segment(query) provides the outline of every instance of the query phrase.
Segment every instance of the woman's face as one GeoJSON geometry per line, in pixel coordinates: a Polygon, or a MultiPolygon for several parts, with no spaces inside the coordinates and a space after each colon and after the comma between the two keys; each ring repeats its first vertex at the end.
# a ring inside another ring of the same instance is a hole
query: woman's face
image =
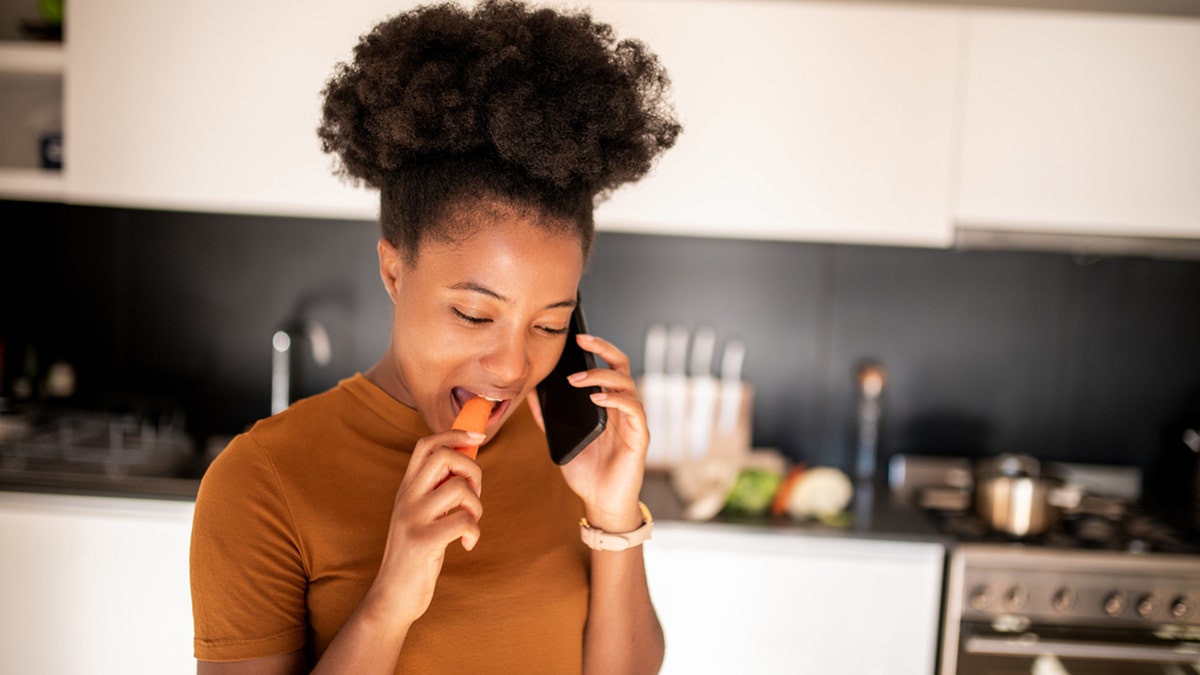
{"type": "Polygon", "coordinates": [[[584,264],[580,240],[573,234],[551,232],[513,209],[488,208],[485,223],[468,236],[452,241],[425,240],[414,261],[405,261],[402,253],[383,240],[380,244],[381,273],[394,305],[392,334],[383,385],[395,398],[419,411],[435,433],[449,429],[463,402],[473,394],[497,400],[486,428],[489,440],[538,382],[551,372],[561,353],[584,264]]]}

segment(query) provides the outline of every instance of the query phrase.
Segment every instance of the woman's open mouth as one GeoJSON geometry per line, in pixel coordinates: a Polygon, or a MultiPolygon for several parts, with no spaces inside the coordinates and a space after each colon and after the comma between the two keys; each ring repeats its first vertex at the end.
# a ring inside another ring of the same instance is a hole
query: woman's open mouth
{"type": "Polygon", "coordinates": [[[481,397],[492,402],[493,406],[487,421],[488,427],[492,427],[503,415],[506,410],[511,399],[496,398],[482,394],[476,393],[461,387],[454,387],[451,391],[455,414],[461,411],[463,404],[468,400],[475,397],[481,397]]]}

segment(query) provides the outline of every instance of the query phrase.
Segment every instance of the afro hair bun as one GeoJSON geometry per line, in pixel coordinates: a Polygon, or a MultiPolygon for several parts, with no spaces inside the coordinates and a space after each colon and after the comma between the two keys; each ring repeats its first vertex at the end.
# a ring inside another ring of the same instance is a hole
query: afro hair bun
{"type": "Polygon", "coordinates": [[[431,162],[478,156],[555,189],[601,194],[642,177],[662,151],[672,146],[681,129],[665,96],[670,80],[654,55],[639,41],[615,39],[611,27],[594,21],[587,12],[565,13],[512,1],[486,0],[472,10],[452,4],[425,6],[388,19],[363,36],[355,48],[352,62],[340,64],[324,90],[323,119],[318,131],[324,151],[336,155],[339,175],[381,189],[406,170],[431,162]]]}

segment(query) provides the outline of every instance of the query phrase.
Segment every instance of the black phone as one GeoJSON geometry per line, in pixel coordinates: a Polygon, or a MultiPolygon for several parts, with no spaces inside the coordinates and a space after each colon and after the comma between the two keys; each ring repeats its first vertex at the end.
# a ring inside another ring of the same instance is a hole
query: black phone
{"type": "Polygon", "coordinates": [[[601,391],[599,387],[575,387],[566,379],[569,375],[597,367],[594,355],[578,346],[576,335],[588,333],[581,303],[578,299],[570,320],[566,342],[561,356],[554,369],[537,387],[551,459],[557,464],[564,465],[597,438],[604,430],[607,420],[606,410],[591,401],[590,395],[601,391]]]}

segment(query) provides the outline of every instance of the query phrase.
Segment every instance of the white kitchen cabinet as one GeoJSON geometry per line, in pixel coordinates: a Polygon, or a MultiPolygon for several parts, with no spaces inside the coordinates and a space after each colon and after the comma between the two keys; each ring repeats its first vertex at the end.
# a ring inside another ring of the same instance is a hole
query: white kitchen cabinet
{"type": "MultiPolygon", "coordinates": [[[[644,39],[659,55],[674,79],[674,100],[687,131],[649,179],[618,192],[597,214],[600,228],[659,233],[945,246],[950,238],[950,180],[953,96],[962,15],[958,9],[818,2],[641,2],[601,0],[573,4],[591,6],[599,19],[613,23],[619,35],[644,39]]],[[[379,19],[417,3],[374,0],[345,4],[275,0],[161,3],[150,0],[99,0],[72,7],[67,114],[69,199],[77,202],[196,210],[371,218],[378,212],[375,193],[346,187],[332,177],[316,136],[322,87],[337,61],[346,60],[357,37],[379,19]]]]}
{"type": "Polygon", "coordinates": [[[758,530],[736,526],[658,522],[653,538],[644,548],[651,595],[665,632],[667,649],[663,673],[820,673],[824,675],[930,675],[934,672],[945,549],[937,543],[808,536],[781,530],[758,530]]]}
{"type": "Polygon", "coordinates": [[[620,189],[596,214],[600,228],[654,233],[931,246],[945,246],[950,242],[955,89],[964,12],[960,8],[820,2],[589,2],[596,16],[614,24],[620,34],[642,38],[659,56],[673,80],[673,98],[685,131],[645,181],[620,189]]]}
{"type": "Polygon", "coordinates": [[[973,11],[970,18],[959,191],[955,216],[959,226],[1003,231],[1187,238],[1200,237],[1200,19],[996,9],[973,11]]]}
{"type": "Polygon", "coordinates": [[[150,0],[98,0],[71,5],[67,92],[68,199],[84,203],[188,210],[309,216],[375,217],[378,207],[375,192],[349,187],[331,175],[331,160],[321,151],[316,132],[320,117],[321,90],[338,62],[348,59],[356,40],[380,18],[417,3],[369,0],[351,3],[275,0],[187,0],[175,3],[150,0]]]}
{"type": "Polygon", "coordinates": [[[194,673],[188,558],[193,506],[191,502],[0,492],[0,672],[48,675],[165,675],[194,673]]]}
{"type": "MultiPolygon", "coordinates": [[[[661,521],[645,551],[651,594],[666,633],[667,653],[663,673],[733,672],[880,675],[931,674],[936,645],[944,553],[940,544],[800,535],[790,531],[661,521]]],[[[194,672],[188,559],[193,502],[24,493],[0,491],[0,672],[48,675],[181,675],[194,672]]]]}

